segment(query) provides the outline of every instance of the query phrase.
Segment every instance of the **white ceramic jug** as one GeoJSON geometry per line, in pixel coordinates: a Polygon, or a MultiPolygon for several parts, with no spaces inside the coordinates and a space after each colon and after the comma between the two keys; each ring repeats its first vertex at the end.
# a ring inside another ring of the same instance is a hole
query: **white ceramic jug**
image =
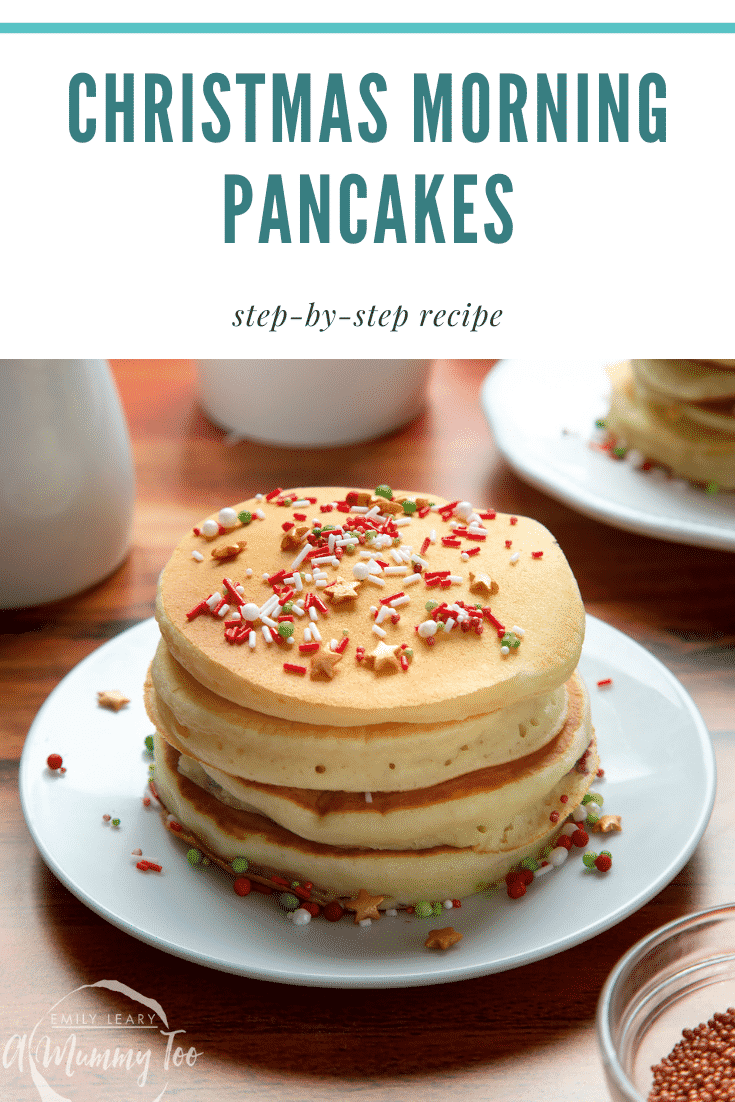
{"type": "Polygon", "coordinates": [[[134,490],[133,464],[126,424],[109,366],[105,360],[0,360],[0,608],[8,609],[41,604],[78,593],[108,575],[123,561],[130,544],[134,490]]]}

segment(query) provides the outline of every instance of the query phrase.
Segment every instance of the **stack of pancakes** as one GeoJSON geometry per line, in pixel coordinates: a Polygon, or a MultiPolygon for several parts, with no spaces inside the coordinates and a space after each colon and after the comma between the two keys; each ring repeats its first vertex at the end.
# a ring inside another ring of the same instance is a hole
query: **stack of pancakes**
{"type": "Polygon", "coordinates": [[[170,814],[211,853],[227,861],[246,856],[252,869],[314,883],[325,897],[344,898],[364,889],[390,903],[461,898],[501,878],[525,856],[535,856],[552,840],[586,793],[598,769],[586,691],[576,671],[584,633],[584,610],[570,567],[549,532],[533,520],[474,510],[470,504],[379,488],[379,493],[330,487],[269,494],[225,510],[182,540],[160,577],[156,614],[162,637],[146,682],[146,704],[155,728],[155,789],[170,814]]]}
{"type": "Polygon", "coordinates": [[[607,427],[618,442],[636,449],[646,458],[667,466],[672,473],[698,483],[713,484],[722,489],[735,489],[735,360],[630,360],[610,368],[613,389],[607,427]]]}

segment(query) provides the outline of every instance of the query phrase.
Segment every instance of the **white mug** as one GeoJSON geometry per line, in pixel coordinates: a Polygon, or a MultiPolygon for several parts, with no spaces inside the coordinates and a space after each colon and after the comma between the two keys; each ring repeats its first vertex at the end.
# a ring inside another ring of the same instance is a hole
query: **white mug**
{"type": "Polygon", "coordinates": [[[233,434],[264,443],[296,447],[329,447],[359,442],[385,434],[412,420],[422,410],[430,360],[363,360],[359,359],[295,360],[262,359],[258,360],[198,360],[200,402],[210,419],[233,434]]]}
{"type": "Polygon", "coordinates": [[[133,464],[126,424],[109,366],[105,360],[0,360],[0,608],[8,609],[36,605],[73,595],[103,579],[122,562],[130,546],[134,492],[133,464]]]}

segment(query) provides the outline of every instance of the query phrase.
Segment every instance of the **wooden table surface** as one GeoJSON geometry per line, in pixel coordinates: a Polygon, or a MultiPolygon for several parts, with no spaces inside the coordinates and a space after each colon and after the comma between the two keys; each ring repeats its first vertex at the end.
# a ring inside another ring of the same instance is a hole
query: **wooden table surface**
{"type": "MultiPolygon", "coordinates": [[[[635,941],[668,920],[712,903],[735,899],[735,718],[735,559],[731,554],[657,541],[593,522],[515,478],[497,453],[479,407],[478,392],[489,362],[440,361],[434,365],[426,411],[415,423],[379,441],[330,450],[289,450],[245,443],[229,446],[197,408],[193,363],[122,361],[112,365],[131,432],[138,482],[132,552],[112,577],[77,598],[44,607],[0,614],[1,941],[0,1096],[21,1101],[40,1097],[25,1063],[21,1071],[13,1035],[27,1033],[56,1000],[82,985],[111,977],[158,1001],[187,1046],[202,1053],[193,1066],[172,1067],[166,1096],[208,1102],[232,1096],[274,1102],[306,1098],[328,1102],[352,1096],[368,1102],[431,1102],[456,1095],[467,1102],[555,1099],[580,1102],[606,1097],[594,1039],[594,1012],[600,988],[615,962],[635,941]],[[77,899],[46,869],[25,826],[17,793],[17,767],[27,729],[48,693],[79,661],[106,640],[151,615],[157,575],[182,533],[206,513],[274,485],[334,484],[373,486],[379,482],[420,488],[535,517],[553,531],[569,559],[588,611],[625,632],[662,660],[692,694],[711,733],[718,760],[718,797],[708,830],[690,862],[656,898],[610,931],[544,961],[497,975],[443,986],[367,992],[278,985],[219,973],[148,947],[102,920],[77,899]]],[[[107,1097],[99,1082],[81,1073],[48,1081],[74,1100],[107,1097]]],[[[149,1097],[130,1075],[128,1099],[149,1097]]]]}

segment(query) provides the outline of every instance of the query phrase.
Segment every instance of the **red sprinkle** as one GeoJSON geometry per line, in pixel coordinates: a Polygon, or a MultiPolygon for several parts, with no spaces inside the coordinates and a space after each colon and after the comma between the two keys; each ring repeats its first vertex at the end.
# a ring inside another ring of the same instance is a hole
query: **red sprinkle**
{"type": "Polygon", "coordinates": [[[349,642],[349,637],[345,635],[335,648],[335,653],[343,653],[347,646],[349,642]]]}
{"type": "Polygon", "coordinates": [[[178,833],[182,832],[182,825],[175,821],[171,821],[168,825],[171,830],[178,833]]]}
{"type": "Polygon", "coordinates": [[[512,541],[510,540],[506,540],[505,543],[505,547],[506,549],[510,549],[512,545],[512,541]]]}
{"type": "Polygon", "coordinates": [[[461,908],[462,905],[460,900],[458,900],[454,899],[453,901],[452,899],[453,908],[456,909],[461,908]]]}
{"type": "Polygon", "coordinates": [[[611,686],[613,682],[611,678],[605,678],[597,681],[597,687],[600,688],[608,686],[611,686]]]}
{"type": "Polygon", "coordinates": [[[589,843],[589,837],[586,831],[581,828],[578,828],[571,837],[572,843],[581,849],[589,843]]]}
{"type": "Polygon", "coordinates": [[[526,894],[526,886],[520,878],[507,885],[507,893],[510,898],[517,899],[526,894]]]}
{"type": "Polygon", "coordinates": [[[280,495],[284,491],[280,487],[265,495],[265,501],[271,501],[280,495]]]}
{"type": "Polygon", "coordinates": [[[451,537],[442,537],[442,544],[447,547],[461,547],[461,540],[451,537]]]}
{"type": "Polygon", "coordinates": [[[595,866],[599,871],[604,872],[608,871],[611,868],[612,860],[610,856],[606,854],[600,854],[595,861],[595,866]]]}
{"type": "Polygon", "coordinates": [[[555,823],[559,821],[560,816],[558,811],[554,811],[550,814],[549,818],[551,822],[555,823]]]}
{"type": "Polygon", "coordinates": [[[209,607],[206,602],[203,600],[186,614],[187,620],[191,621],[202,612],[209,611],[209,607]]]}
{"type": "Polygon", "coordinates": [[[62,765],[63,761],[62,757],[58,754],[54,753],[48,756],[47,761],[48,768],[53,771],[60,769],[62,765]]]}
{"type": "Polygon", "coordinates": [[[465,553],[469,556],[479,554],[481,549],[478,547],[474,547],[472,548],[466,549],[465,553]]]}
{"type": "Polygon", "coordinates": [[[281,526],[284,531],[287,532],[294,527],[294,523],[291,521],[286,521],[288,522],[283,522],[281,526]]]}
{"type": "Polygon", "coordinates": [[[532,558],[535,559],[539,559],[543,557],[543,551],[534,551],[536,552],[532,552],[532,558]]]}
{"type": "Polygon", "coordinates": [[[299,653],[314,653],[319,650],[320,644],[316,642],[305,643],[299,644],[299,653]]]}
{"type": "Polygon", "coordinates": [[[466,534],[466,538],[477,541],[484,541],[486,538],[486,533],[474,532],[469,532],[469,530],[466,534]]]}
{"type": "Polygon", "coordinates": [[[234,881],[233,886],[235,893],[242,897],[246,896],[251,892],[252,884],[248,878],[241,877],[234,881]]]}
{"type": "Polygon", "coordinates": [[[342,918],[344,914],[344,909],[339,902],[335,900],[325,905],[322,912],[325,919],[331,922],[335,922],[342,918]]]}
{"type": "Polygon", "coordinates": [[[300,675],[305,675],[307,671],[307,667],[291,663],[283,663],[283,669],[288,672],[300,675]]]}
{"type": "Polygon", "coordinates": [[[561,847],[569,851],[572,846],[572,839],[567,835],[563,834],[556,840],[555,845],[557,847],[561,847]]]}
{"type": "Polygon", "coordinates": [[[330,504],[321,504],[320,507],[320,512],[327,513],[333,511],[333,506],[330,504]]]}
{"type": "MultiPolygon", "coordinates": [[[[308,911],[312,917],[318,917],[321,911],[319,904],[315,902],[306,900],[302,904],[302,908],[308,911]]],[[[297,894],[295,889],[291,889],[297,894]]]]}
{"type": "Polygon", "coordinates": [[[518,518],[514,516],[510,516],[509,521],[510,525],[516,525],[518,520],[518,518]]]}
{"type": "Polygon", "coordinates": [[[431,545],[431,539],[427,536],[423,542],[419,553],[423,556],[431,545]]]}
{"type": "Polygon", "coordinates": [[[486,520],[491,520],[496,518],[496,511],[489,511],[484,513],[479,513],[480,518],[486,520]]]}
{"type": "Polygon", "coordinates": [[[568,795],[564,794],[560,796],[560,802],[564,804],[568,803],[568,795]]]}
{"type": "Polygon", "coordinates": [[[302,521],[306,519],[306,514],[300,513],[294,513],[293,515],[295,520],[297,520],[302,521]]]}

